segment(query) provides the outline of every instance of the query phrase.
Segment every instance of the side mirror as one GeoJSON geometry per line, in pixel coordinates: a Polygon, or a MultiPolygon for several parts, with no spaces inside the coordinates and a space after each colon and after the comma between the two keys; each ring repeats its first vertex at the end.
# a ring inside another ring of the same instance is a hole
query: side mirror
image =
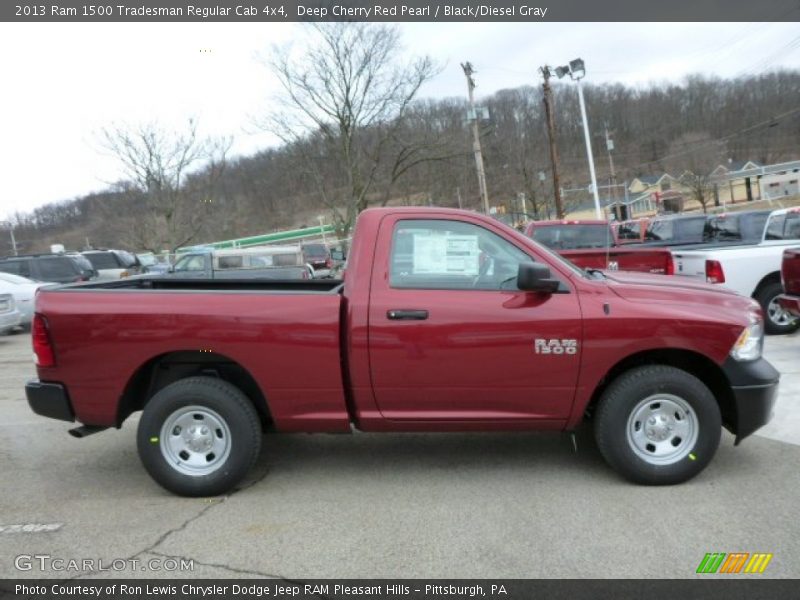
{"type": "Polygon", "coordinates": [[[549,267],[540,263],[524,262],[519,264],[517,279],[517,286],[519,290],[531,292],[538,292],[550,294],[556,292],[559,287],[559,281],[551,278],[551,272],[549,267]]]}
{"type": "Polygon", "coordinates": [[[344,259],[344,255],[343,251],[339,250],[333,250],[330,252],[331,258],[332,260],[337,261],[343,261],[344,259]]]}

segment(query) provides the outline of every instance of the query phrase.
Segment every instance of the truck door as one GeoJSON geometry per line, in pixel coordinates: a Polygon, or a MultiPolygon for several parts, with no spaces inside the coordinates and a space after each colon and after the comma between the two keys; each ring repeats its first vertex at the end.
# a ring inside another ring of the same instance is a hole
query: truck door
{"type": "Polygon", "coordinates": [[[582,326],[577,296],[567,277],[562,277],[562,291],[550,295],[520,292],[515,286],[519,262],[535,260],[518,240],[503,237],[501,229],[474,219],[416,219],[390,214],[381,221],[371,281],[368,340],[373,393],[380,412],[386,419],[428,421],[476,421],[564,419],[569,415],[578,373],[582,326]]]}

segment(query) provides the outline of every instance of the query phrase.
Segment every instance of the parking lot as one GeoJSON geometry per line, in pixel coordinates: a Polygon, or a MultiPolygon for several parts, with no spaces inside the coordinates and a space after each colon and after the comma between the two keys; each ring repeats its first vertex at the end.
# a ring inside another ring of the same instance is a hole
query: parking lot
{"type": "Polygon", "coordinates": [[[774,422],[736,448],[726,432],[715,460],[698,478],[677,487],[644,488],[623,482],[601,459],[588,428],[580,432],[576,454],[567,435],[532,433],[506,434],[277,435],[266,438],[260,462],[245,487],[224,498],[186,499],[170,495],[151,481],[138,460],[135,444],[136,418],[128,420],[121,431],[106,431],[79,441],[66,434],[71,425],[32,415],[24,398],[23,383],[34,374],[28,334],[0,337],[0,462],[0,575],[4,577],[94,577],[97,571],[55,571],[15,557],[45,555],[55,559],[126,561],[124,570],[99,574],[105,576],[175,577],[175,572],[142,570],[149,560],[176,557],[193,561],[193,569],[177,574],[183,577],[437,577],[472,578],[603,577],[640,578],[691,577],[706,552],[766,552],[775,554],[763,577],[800,577],[800,523],[797,518],[800,492],[800,334],[767,338],[765,354],[783,374],[774,422]]]}

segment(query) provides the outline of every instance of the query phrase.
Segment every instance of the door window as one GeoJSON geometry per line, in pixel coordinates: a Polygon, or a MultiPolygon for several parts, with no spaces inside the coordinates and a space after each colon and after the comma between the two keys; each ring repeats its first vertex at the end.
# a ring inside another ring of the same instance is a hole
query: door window
{"type": "Polygon", "coordinates": [[[205,271],[205,255],[190,255],[179,260],[176,264],[174,269],[176,272],[191,271],[205,271]]]}
{"type": "Polygon", "coordinates": [[[390,284],[392,288],[445,289],[461,290],[466,289],[487,290],[516,289],[516,276],[520,262],[533,262],[532,257],[499,236],[481,227],[468,223],[449,220],[401,220],[395,224],[390,262],[390,284]]]}

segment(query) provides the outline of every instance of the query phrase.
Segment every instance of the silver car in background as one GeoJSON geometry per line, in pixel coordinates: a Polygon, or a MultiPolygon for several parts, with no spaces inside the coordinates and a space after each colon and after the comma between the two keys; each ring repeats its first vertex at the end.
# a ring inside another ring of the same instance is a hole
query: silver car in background
{"type": "Polygon", "coordinates": [[[0,295],[0,335],[4,335],[20,325],[22,320],[22,315],[17,309],[13,295],[9,293],[4,293],[0,295]]]}
{"type": "Polygon", "coordinates": [[[34,302],[36,291],[43,286],[54,285],[41,282],[37,282],[15,274],[0,272],[0,294],[10,294],[13,296],[17,309],[20,313],[23,327],[29,327],[33,317],[34,309],[34,302]]]}

